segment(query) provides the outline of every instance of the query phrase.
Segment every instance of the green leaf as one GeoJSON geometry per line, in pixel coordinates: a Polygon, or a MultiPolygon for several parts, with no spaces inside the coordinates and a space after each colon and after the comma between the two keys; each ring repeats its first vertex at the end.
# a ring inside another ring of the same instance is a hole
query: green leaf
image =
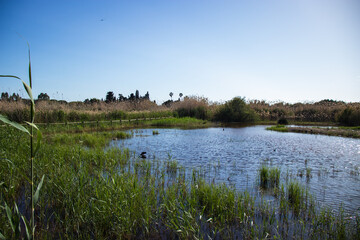
{"type": "Polygon", "coordinates": [[[36,147],[34,153],[34,157],[38,151],[39,150],[41,145],[42,135],[41,131],[38,129],[37,130],[37,142],[36,147]]]}
{"type": "Polygon", "coordinates": [[[25,123],[32,127],[33,127],[38,130],[39,130],[36,124],[29,122],[25,121],[25,123]]]}
{"type": "Polygon", "coordinates": [[[6,239],[4,235],[0,232],[0,239],[5,240],[6,239]]]}
{"type": "Polygon", "coordinates": [[[31,230],[31,228],[30,224],[27,219],[23,216],[21,217],[23,221],[25,226],[26,234],[28,240],[32,239],[32,236],[29,230],[31,230]]]}
{"type": "Polygon", "coordinates": [[[27,93],[30,98],[30,99],[32,102],[33,104],[34,102],[33,95],[32,94],[32,90],[30,86],[23,81],[22,82],[27,93]]]}
{"type": "MultiPolygon", "coordinates": [[[[25,89],[28,94],[28,97],[29,95],[31,101],[32,101],[33,104],[34,102],[34,101],[32,93],[31,87],[27,84],[19,77],[12,75],[0,75],[0,77],[9,78],[14,78],[19,80],[22,81],[23,84],[25,89]]],[[[28,73],[31,74],[31,71],[28,73]]]]}
{"type": "Polygon", "coordinates": [[[5,203],[5,208],[7,215],[11,228],[13,231],[14,232],[15,232],[15,228],[13,224],[12,218],[12,214],[11,210],[8,206],[6,202],[5,203]]]}
{"type": "Polygon", "coordinates": [[[9,78],[14,78],[18,79],[22,81],[22,79],[16,76],[12,75],[0,75],[0,77],[9,78]]]}
{"type": "Polygon", "coordinates": [[[25,127],[18,123],[10,121],[6,116],[0,114],[0,121],[1,121],[12,126],[12,127],[17,128],[17,129],[22,131],[30,135],[30,133],[25,127]]]}
{"type": "Polygon", "coordinates": [[[38,202],[40,190],[43,184],[43,182],[45,175],[43,175],[41,180],[34,195],[34,204],[36,204],[38,202]]]}
{"type": "Polygon", "coordinates": [[[27,42],[28,48],[29,62],[29,79],[30,87],[32,87],[32,81],[31,66],[31,62],[30,51],[30,47],[29,42],[27,42]]]}

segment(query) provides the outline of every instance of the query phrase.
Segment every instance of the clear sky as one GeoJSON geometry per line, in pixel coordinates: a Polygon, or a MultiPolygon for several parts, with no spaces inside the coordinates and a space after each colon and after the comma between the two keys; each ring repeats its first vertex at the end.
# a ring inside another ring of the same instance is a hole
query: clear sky
{"type": "MultiPolygon", "coordinates": [[[[0,0],[0,74],[13,74],[27,80],[27,44],[17,33],[21,34],[31,45],[34,96],[44,91],[52,98],[72,101],[95,97],[104,99],[107,91],[127,96],[138,89],[143,96],[148,90],[151,99],[161,103],[169,98],[169,92],[173,92],[176,98],[180,93],[207,97],[212,101],[226,101],[236,96],[269,101],[281,100],[289,103],[327,99],[360,102],[360,0],[141,0],[112,0],[55,0],[47,1],[31,0],[0,0]]],[[[12,79],[0,79],[0,92],[17,92],[25,96],[20,83],[12,79]]]]}

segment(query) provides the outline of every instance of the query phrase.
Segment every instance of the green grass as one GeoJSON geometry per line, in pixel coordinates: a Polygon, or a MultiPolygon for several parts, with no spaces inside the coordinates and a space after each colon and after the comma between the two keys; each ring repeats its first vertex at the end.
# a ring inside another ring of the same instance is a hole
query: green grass
{"type": "Polygon", "coordinates": [[[54,144],[61,145],[80,145],[93,148],[96,147],[105,147],[111,140],[116,139],[122,139],[131,138],[132,136],[131,134],[124,132],[115,131],[113,132],[105,132],[85,133],[65,134],[61,134],[51,135],[48,137],[50,142],[54,144]]]}
{"type": "Polygon", "coordinates": [[[332,136],[337,136],[355,138],[360,138],[360,131],[357,130],[358,127],[349,127],[329,128],[308,127],[286,127],[282,125],[279,125],[275,126],[267,127],[266,130],[269,130],[281,132],[292,132],[299,133],[312,134],[316,134],[332,136]]]}
{"type": "Polygon", "coordinates": [[[215,124],[211,122],[206,121],[188,117],[182,118],[177,118],[171,117],[169,118],[157,119],[149,120],[139,119],[141,120],[132,119],[131,121],[127,120],[101,121],[80,122],[76,123],[66,123],[46,124],[42,124],[39,126],[44,134],[72,133],[100,132],[106,131],[125,130],[133,128],[162,127],[169,127],[192,128],[201,128],[206,127],[215,126],[215,124]]]}
{"type": "Polygon", "coordinates": [[[276,167],[269,167],[265,165],[262,165],[259,170],[259,178],[260,186],[264,189],[276,187],[278,187],[280,180],[280,169],[276,167]]]}
{"type": "Polygon", "coordinates": [[[360,126],[348,127],[341,126],[337,128],[340,128],[338,129],[352,130],[360,130],[360,126]]]}
{"type": "Polygon", "coordinates": [[[212,126],[212,123],[205,120],[200,120],[195,118],[185,117],[183,118],[171,118],[155,120],[152,120],[145,123],[144,124],[148,126],[161,127],[182,127],[186,128],[201,127],[207,127],[212,126]]]}
{"type": "Polygon", "coordinates": [[[282,125],[277,125],[275,126],[267,127],[266,130],[276,131],[281,132],[288,132],[288,128],[286,126],[282,125]]]}

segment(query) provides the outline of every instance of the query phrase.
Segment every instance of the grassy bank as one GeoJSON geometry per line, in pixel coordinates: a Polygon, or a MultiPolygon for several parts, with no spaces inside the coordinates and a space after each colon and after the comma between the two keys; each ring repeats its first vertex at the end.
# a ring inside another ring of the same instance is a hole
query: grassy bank
{"type": "MultiPolygon", "coordinates": [[[[161,238],[174,239],[253,239],[257,238],[288,239],[296,238],[315,239],[357,239],[360,235],[360,223],[358,218],[350,218],[341,212],[335,213],[329,210],[318,208],[308,192],[297,182],[280,182],[280,170],[263,166],[259,171],[259,189],[265,188],[275,197],[271,203],[261,199],[257,199],[246,192],[240,192],[223,184],[204,181],[206,177],[201,169],[185,170],[174,160],[142,159],[125,149],[112,148],[104,149],[108,141],[115,137],[124,138],[130,136],[120,132],[102,133],[58,134],[46,136],[43,145],[37,155],[35,165],[35,176],[37,183],[44,174],[45,178],[35,210],[36,224],[36,239],[133,239],[138,238],[157,239],[161,238]]],[[[26,174],[28,166],[26,153],[28,148],[27,137],[14,129],[0,128],[0,205],[5,207],[5,201],[16,217],[15,203],[24,216],[29,216],[29,185],[26,174]]],[[[9,238],[15,238],[5,210],[1,207],[0,222],[0,232],[9,238]]],[[[21,231],[20,235],[24,236],[25,232],[21,231]]]]}
{"type": "Polygon", "coordinates": [[[297,133],[316,134],[332,136],[336,136],[354,138],[360,138],[360,128],[358,127],[348,127],[332,128],[306,127],[290,127],[282,125],[275,125],[277,126],[272,126],[267,128],[267,130],[269,130],[281,132],[293,132],[297,133]]]}
{"type": "Polygon", "coordinates": [[[162,127],[194,128],[201,128],[205,127],[216,126],[216,124],[205,120],[198,120],[200,119],[186,117],[182,118],[178,118],[170,117],[171,118],[149,119],[140,119],[123,120],[101,121],[96,121],[68,123],[42,124],[37,124],[42,128],[43,133],[47,134],[66,133],[79,133],[92,132],[115,131],[119,131],[134,128],[162,127]]]}

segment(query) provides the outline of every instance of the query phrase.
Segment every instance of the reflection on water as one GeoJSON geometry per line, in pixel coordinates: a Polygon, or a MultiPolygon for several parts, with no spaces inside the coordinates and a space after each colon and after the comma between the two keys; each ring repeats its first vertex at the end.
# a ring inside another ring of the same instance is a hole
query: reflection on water
{"type": "Polygon", "coordinates": [[[206,173],[207,178],[216,182],[223,182],[233,185],[238,189],[253,191],[257,176],[257,171],[262,163],[280,167],[283,179],[296,179],[306,185],[319,202],[323,203],[337,210],[341,201],[346,211],[354,211],[360,207],[360,139],[355,139],[306,134],[288,133],[281,133],[265,130],[266,126],[252,126],[240,128],[215,128],[188,130],[172,129],[156,129],[160,135],[152,135],[153,129],[134,130],[136,135],[131,139],[115,141],[112,144],[122,147],[127,147],[137,153],[146,152],[148,157],[153,158],[167,159],[170,157],[177,160],[180,165],[186,168],[202,168],[206,173]]]}

